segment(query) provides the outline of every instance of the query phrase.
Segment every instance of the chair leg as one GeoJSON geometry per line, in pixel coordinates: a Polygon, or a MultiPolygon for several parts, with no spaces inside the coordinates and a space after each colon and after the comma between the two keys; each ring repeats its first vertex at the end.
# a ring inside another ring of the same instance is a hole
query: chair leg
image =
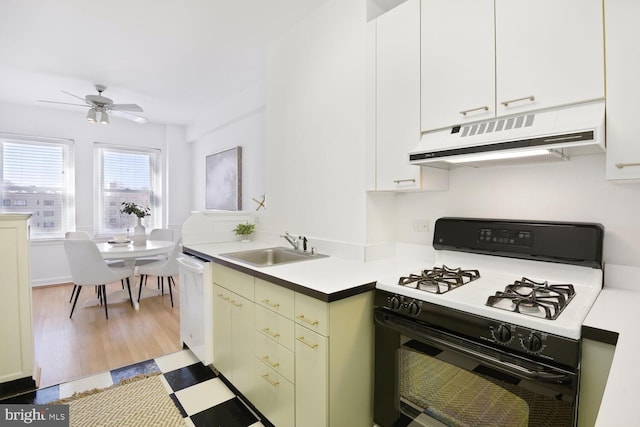
{"type": "Polygon", "coordinates": [[[172,280],[172,276],[168,276],[167,279],[170,296],[171,304],[172,307],[174,307],[173,299],[172,288],[171,283],[173,279],[172,280]]]}
{"type": "Polygon", "coordinates": [[[98,286],[96,287],[97,291],[97,295],[101,306],[102,304],[103,306],[102,290],[101,286],[98,286]]]}
{"type": "Polygon", "coordinates": [[[80,293],[82,286],[77,286],[77,289],[75,295],[75,299],[74,299],[71,311],[69,318],[71,319],[80,293]]]}
{"type": "Polygon", "coordinates": [[[164,278],[159,276],[157,278],[158,284],[158,288],[161,289],[161,294],[163,297],[164,293],[164,278]]]}
{"type": "Polygon", "coordinates": [[[106,319],[108,319],[107,302],[106,289],[106,285],[101,285],[102,289],[103,298],[104,302],[105,313],[106,319]]]}
{"type": "Polygon", "coordinates": [[[78,286],[74,284],[74,285],[71,296],[70,295],[69,303],[71,303],[75,294],[77,287],[78,286]]]}
{"type": "Polygon", "coordinates": [[[134,307],[134,303],[133,303],[131,290],[130,285],[130,281],[128,276],[126,279],[127,283],[127,287],[130,298],[131,306],[134,307]]]}
{"type": "Polygon", "coordinates": [[[124,283],[124,279],[121,279],[121,283],[122,289],[125,289],[124,283]]]}
{"type": "Polygon", "coordinates": [[[143,286],[143,281],[146,281],[146,275],[140,275],[139,293],[138,298],[138,303],[140,302],[142,286],[143,286]]]}

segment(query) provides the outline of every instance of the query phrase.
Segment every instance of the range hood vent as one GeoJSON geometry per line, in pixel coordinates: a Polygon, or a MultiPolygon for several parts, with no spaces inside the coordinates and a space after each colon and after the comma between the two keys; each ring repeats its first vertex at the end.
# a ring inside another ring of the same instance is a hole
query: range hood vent
{"type": "Polygon", "coordinates": [[[605,147],[604,135],[605,101],[600,100],[561,108],[522,113],[484,121],[464,124],[423,134],[418,147],[409,153],[410,164],[449,168],[458,164],[475,166],[490,165],[498,163],[522,163],[524,157],[536,155],[536,160],[567,160],[569,155],[602,152],[605,147]]]}

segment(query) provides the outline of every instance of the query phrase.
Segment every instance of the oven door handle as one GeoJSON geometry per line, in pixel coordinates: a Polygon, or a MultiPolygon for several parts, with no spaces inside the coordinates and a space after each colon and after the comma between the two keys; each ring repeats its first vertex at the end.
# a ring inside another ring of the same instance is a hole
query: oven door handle
{"type": "MultiPolygon", "coordinates": [[[[406,335],[411,336],[428,344],[432,344],[441,349],[448,349],[468,356],[483,362],[502,371],[510,372],[516,372],[521,376],[527,379],[549,382],[563,383],[571,381],[572,374],[556,370],[553,372],[546,370],[541,366],[542,370],[532,370],[514,363],[505,360],[508,356],[500,353],[501,357],[497,357],[469,348],[471,346],[478,347],[478,345],[447,334],[423,324],[416,328],[414,322],[403,319],[396,316],[385,313],[384,314],[376,312],[375,317],[375,322],[384,327],[390,328],[406,335]],[[466,343],[464,345],[458,344],[458,342],[466,343]]],[[[495,352],[489,349],[485,350],[495,352]]]]}

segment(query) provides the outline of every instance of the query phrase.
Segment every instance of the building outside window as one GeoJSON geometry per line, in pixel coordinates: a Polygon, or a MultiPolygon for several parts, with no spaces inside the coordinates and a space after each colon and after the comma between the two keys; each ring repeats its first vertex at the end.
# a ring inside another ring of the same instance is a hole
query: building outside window
{"type": "Polygon", "coordinates": [[[160,151],[155,149],[132,148],[96,143],[94,152],[95,156],[96,176],[95,231],[96,235],[112,235],[119,232],[126,232],[133,233],[133,229],[137,223],[137,216],[119,213],[122,202],[133,202],[143,208],[150,208],[151,215],[143,219],[143,225],[148,229],[161,227],[162,222],[161,179],[160,151]]]}
{"type": "Polygon", "coordinates": [[[30,224],[30,235],[32,239],[62,238],[66,232],[74,229],[75,219],[73,149],[73,141],[64,139],[35,137],[0,133],[0,197],[3,201],[0,212],[27,212],[33,215],[30,224]],[[42,216],[47,216],[47,221],[41,221],[42,216]]]}

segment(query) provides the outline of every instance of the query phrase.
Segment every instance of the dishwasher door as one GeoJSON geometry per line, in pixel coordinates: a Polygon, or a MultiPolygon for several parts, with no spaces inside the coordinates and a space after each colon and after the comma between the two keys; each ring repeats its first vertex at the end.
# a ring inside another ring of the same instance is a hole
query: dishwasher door
{"type": "Polygon", "coordinates": [[[179,266],[180,290],[180,338],[182,343],[188,347],[205,366],[213,363],[213,286],[211,274],[211,263],[201,259],[184,254],[181,254],[177,259],[179,266]]]}

